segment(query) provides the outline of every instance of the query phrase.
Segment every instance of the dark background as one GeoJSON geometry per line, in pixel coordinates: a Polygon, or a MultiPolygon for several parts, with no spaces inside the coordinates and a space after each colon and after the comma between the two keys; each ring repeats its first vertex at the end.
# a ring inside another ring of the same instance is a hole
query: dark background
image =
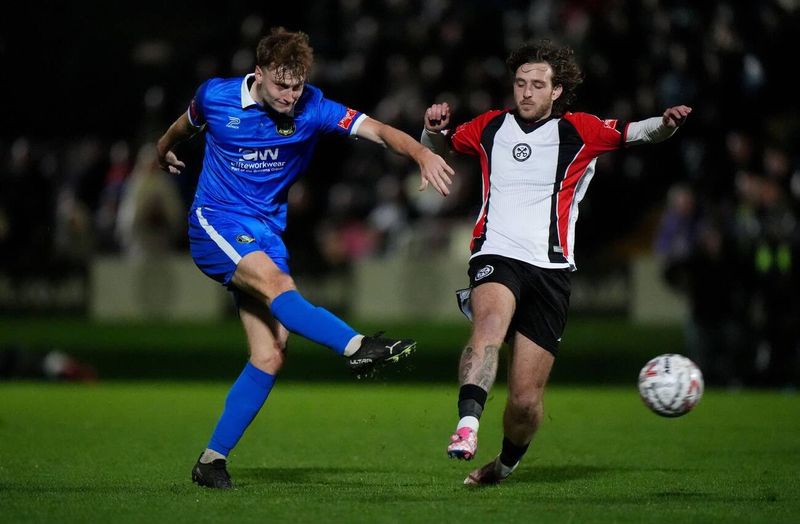
{"type": "MultiPolygon", "coordinates": [[[[234,1],[210,6],[192,2],[31,2],[5,6],[0,22],[0,97],[0,275],[7,278],[0,310],[9,315],[53,311],[85,313],[85,301],[21,300],[34,281],[45,279],[49,285],[71,275],[84,275],[97,254],[128,254],[131,248],[118,236],[116,212],[132,174],[147,168],[136,153],[159,137],[186,108],[195,89],[210,76],[240,76],[253,70],[253,51],[260,36],[276,25],[309,33],[317,61],[311,80],[329,96],[418,137],[424,108],[435,100],[452,103],[455,125],[489,109],[509,106],[511,89],[503,65],[508,52],[525,40],[547,37],[574,48],[586,76],[573,109],[626,121],[660,115],[666,107],[685,103],[695,109],[685,127],[669,142],[603,156],[580,214],[577,263],[587,275],[626,265],[633,255],[654,254],[662,261],[666,280],[690,299],[693,326],[723,332],[732,325],[744,325],[749,354],[762,344],[785,347],[779,367],[797,368],[798,268],[800,180],[800,122],[794,75],[800,20],[797,2],[581,1],[321,1],[276,3],[234,1]],[[692,202],[684,209],[670,196],[679,188],[692,202]]],[[[393,255],[402,236],[412,230],[430,253],[444,246],[452,225],[473,221],[480,207],[478,165],[471,159],[452,159],[459,179],[452,196],[443,202],[421,199],[412,188],[416,166],[370,145],[333,138],[322,140],[308,174],[296,187],[286,239],[297,276],[345,272],[359,259],[393,255]]],[[[177,181],[183,209],[188,208],[201,164],[203,143],[200,137],[177,150],[188,169],[177,181]]],[[[177,252],[186,251],[185,234],[175,234],[164,241],[177,252]]]]}

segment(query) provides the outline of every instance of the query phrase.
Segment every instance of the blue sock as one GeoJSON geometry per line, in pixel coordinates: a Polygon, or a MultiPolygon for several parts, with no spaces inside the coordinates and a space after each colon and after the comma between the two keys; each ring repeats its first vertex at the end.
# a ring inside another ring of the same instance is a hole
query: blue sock
{"type": "Polygon", "coordinates": [[[305,300],[300,293],[294,290],[290,290],[279,295],[271,302],[271,310],[274,317],[290,331],[332,349],[342,355],[350,339],[358,334],[354,329],[328,311],[323,308],[314,306],[305,300]]]}
{"type": "Polygon", "coordinates": [[[266,400],[275,382],[275,376],[260,370],[248,362],[230,390],[225,403],[225,407],[207,447],[217,452],[227,456],[231,449],[235,446],[266,400]]]}

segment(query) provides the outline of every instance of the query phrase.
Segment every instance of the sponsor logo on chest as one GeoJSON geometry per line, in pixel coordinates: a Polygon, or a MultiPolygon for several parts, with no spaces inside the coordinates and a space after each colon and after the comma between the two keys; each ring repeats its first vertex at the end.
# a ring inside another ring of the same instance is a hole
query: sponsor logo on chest
{"type": "Polygon", "coordinates": [[[231,161],[231,168],[235,171],[250,173],[265,173],[279,171],[285,167],[286,161],[280,159],[280,147],[269,148],[238,148],[239,156],[236,160],[231,161]]]}
{"type": "Polygon", "coordinates": [[[246,161],[267,160],[277,160],[279,152],[279,148],[274,148],[251,149],[241,148],[239,150],[241,154],[241,159],[246,161]]]}

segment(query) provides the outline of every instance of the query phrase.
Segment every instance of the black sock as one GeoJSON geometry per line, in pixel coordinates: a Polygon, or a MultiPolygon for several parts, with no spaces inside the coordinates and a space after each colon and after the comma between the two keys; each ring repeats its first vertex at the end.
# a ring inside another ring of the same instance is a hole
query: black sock
{"type": "Polygon", "coordinates": [[[466,384],[460,387],[459,394],[458,405],[459,419],[468,416],[473,416],[478,419],[480,419],[488,394],[486,390],[474,384],[466,384]]]}
{"type": "Polygon", "coordinates": [[[500,460],[502,464],[508,467],[512,467],[518,463],[529,447],[530,443],[520,446],[514,444],[506,437],[503,438],[502,449],[500,456],[500,460]]]}

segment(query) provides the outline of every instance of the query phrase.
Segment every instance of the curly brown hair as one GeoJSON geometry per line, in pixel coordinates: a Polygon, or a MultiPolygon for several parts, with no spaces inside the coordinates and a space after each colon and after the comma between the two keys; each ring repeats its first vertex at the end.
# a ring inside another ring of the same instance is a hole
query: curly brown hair
{"type": "Polygon", "coordinates": [[[258,66],[269,69],[276,68],[278,73],[281,77],[288,74],[297,79],[306,79],[313,63],[313,50],[309,43],[309,38],[307,34],[302,32],[291,32],[282,27],[277,27],[272,29],[269,35],[262,38],[258,44],[256,52],[256,60],[258,66]]]}
{"type": "Polygon", "coordinates": [[[566,46],[560,48],[547,39],[542,39],[536,42],[524,44],[512,52],[506,60],[506,64],[513,78],[518,68],[525,63],[546,63],[550,65],[553,71],[552,86],[562,85],[562,95],[553,103],[553,114],[560,115],[571,105],[575,98],[575,90],[583,81],[583,75],[575,59],[573,50],[566,46]]]}

